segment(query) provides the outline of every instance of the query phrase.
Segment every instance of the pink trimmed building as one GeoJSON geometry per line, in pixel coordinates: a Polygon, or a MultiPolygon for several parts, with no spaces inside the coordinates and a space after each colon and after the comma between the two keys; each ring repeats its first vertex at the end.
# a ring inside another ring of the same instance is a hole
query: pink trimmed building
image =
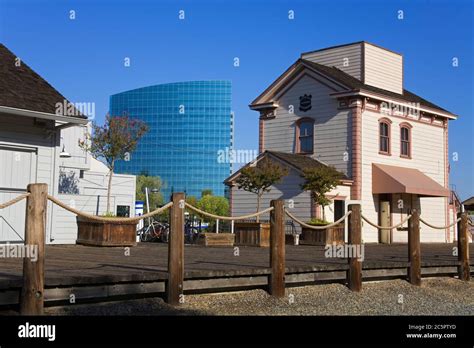
{"type": "MultiPolygon", "coordinates": [[[[434,225],[445,226],[453,222],[457,213],[454,205],[450,203],[448,144],[448,124],[456,115],[405,89],[403,76],[404,66],[403,55],[367,42],[357,42],[305,53],[251,103],[249,107],[259,113],[259,156],[256,161],[268,156],[290,168],[289,175],[264,196],[262,206],[268,206],[270,200],[280,198],[292,203],[294,215],[305,220],[321,216],[321,208],[313,206],[308,193],[301,190],[301,170],[308,166],[331,165],[344,174],[344,179],[336,189],[327,194],[333,203],[324,211],[331,222],[343,215],[349,202],[358,201],[362,206],[362,213],[373,222],[383,226],[389,226],[401,222],[413,208],[420,209],[422,218],[434,225]]],[[[235,183],[239,170],[224,181],[230,188],[232,215],[246,214],[255,211],[256,195],[238,189],[235,183]]],[[[407,241],[407,224],[392,230],[381,230],[363,223],[363,242],[395,243],[407,241]]],[[[421,225],[421,242],[452,242],[455,237],[455,227],[440,230],[421,225]]]]}

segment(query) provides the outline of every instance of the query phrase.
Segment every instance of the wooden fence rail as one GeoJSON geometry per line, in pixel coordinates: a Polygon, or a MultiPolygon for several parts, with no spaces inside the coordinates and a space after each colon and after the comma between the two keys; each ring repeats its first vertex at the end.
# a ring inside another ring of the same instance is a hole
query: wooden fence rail
{"type": "MultiPolygon", "coordinates": [[[[25,315],[43,315],[44,303],[44,285],[45,241],[47,196],[48,188],[47,184],[29,184],[27,190],[26,220],[25,229],[25,245],[38,247],[38,257],[36,262],[28,258],[24,258],[23,269],[23,285],[20,296],[20,314],[25,315]]],[[[174,193],[171,198],[172,204],[170,210],[170,234],[168,248],[168,277],[166,285],[166,299],[169,304],[176,305],[182,303],[184,280],[184,219],[185,197],[184,193],[174,193]]],[[[285,209],[283,200],[272,200],[270,209],[270,264],[271,272],[268,282],[268,292],[275,297],[283,297],[285,293],[285,209]]],[[[420,222],[420,216],[418,210],[413,210],[412,215],[409,221],[408,252],[409,265],[407,269],[407,278],[412,285],[420,285],[421,281],[420,222]]],[[[458,228],[458,273],[460,279],[466,281],[470,280],[468,225],[468,214],[462,213],[458,228]]],[[[348,206],[351,212],[349,220],[349,245],[362,247],[362,217],[360,204],[352,204],[348,206]]],[[[354,291],[362,291],[362,261],[354,254],[348,257],[349,268],[347,272],[347,283],[349,288],[354,291]]]]}
{"type": "Polygon", "coordinates": [[[185,197],[184,193],[172,193],[172,199],[173,205],[170,210],[170,234],[168,244],[168,280],[166,290],[167,303],[174,305],[179,304],[183,295],[184,275],[184,203],[185,197]]]}
{"type": "MultiPolygon", "coordinates": [[[[362,244],[361,228],[362,228],[361,212],[361,208],[360,204],[353,204],[349,205],[348,209],[352,212],[349,218],[349,229],[348,244],[355,246],[361,246],[362,244]]],[[[353,291],[359,292],[362,288],[362,261],[355,255],[351,255],[353,256],[348,258],[349,265],[349,269],[347,273],[347,279],[348,287],[353,291]]]]}
{"type": "Polygon", "coordinates": [[[408,221],[408,258],[409,262],[408,273],[408,279],[412,285],[421,286],[421,260],[420,237],[420,224],[419,213],[416,209],[412,209],[412,218],[408,221]]]}
{"type": "Polygon", "coordinates": [[[23,285],[20,297],[20,314],[25,315],[39,315],[43,314],[44,304],[44,274],[45,252],[45,237],[46,223],[47,201],[48,188],[47,184],[29,184],[27,190],[30,194],[27,198],[25,228],[25,245],[29,247],[37,247],[38,249],[36,262],[26,256],[23,261],[23,285]]]}
{"type": "Polygon", "coordinates": [[[467,213],[461,214],[461,219],[458,225],[458,262],[459,260],[458,273],[459,279],[466,281],[470,281],[470,275],[469,252],[469,239],[468,235],[469,231],[468,221],[468,217],[467,213]]]}
{"type": "Polygon", "coordinates": [[[269,283],[269,293],[276,297],[285,297],[285,223],[284,200],[271,200],[271,206],[275,208],[270,213],[270,266],[272,270],[269,283]]]}

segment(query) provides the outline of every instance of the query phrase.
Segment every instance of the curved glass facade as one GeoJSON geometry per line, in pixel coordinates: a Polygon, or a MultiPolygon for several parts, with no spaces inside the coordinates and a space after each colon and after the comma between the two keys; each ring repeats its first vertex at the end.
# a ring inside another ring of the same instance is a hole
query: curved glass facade
{"type": "Polygon", "coordinates": [[[191,81],[156,85],[132,90],[110,96],[110,115],[115,116],[127,115],[132,118],[140,119],[148,124],[150,130],[141,140],[128,161],[117,161],[115,172],[138,175],[144,173],[148,175],[159,176],[163,182],[162,192],[165,202],[172,192],[183,192],[200,198],[203,189],[211,189],[214,195],[224,195],[224,179],[231,174],[231,164],[219,160],[219,151],[225,151],[232,148],[231,81],[191,81]]]}

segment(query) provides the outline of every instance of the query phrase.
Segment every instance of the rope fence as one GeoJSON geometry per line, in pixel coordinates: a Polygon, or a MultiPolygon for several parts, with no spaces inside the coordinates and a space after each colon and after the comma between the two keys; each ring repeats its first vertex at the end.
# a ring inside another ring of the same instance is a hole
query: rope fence
{"type": "MultiPolygon", "coordinates": [[[[153,216],[163,212],[170,208],[174,202],[169,202],[162,207],[140,216],[127,218],[102,217],[83,212],[70,206],[65,204],[54,196],[48,195],[47,199],[64,209],[79,216],[92,220],[106,222],[136,222],[153,216]]],[[[186,202],[183,205],[197,213],[215,219],[229,221],[244,220],[259,216],[272,211],[274,208],[270,207],[261,211],[247,215],[235,216],[222,216],[213,214],[202,210],[186,202]]],[[[292,214],[285,208],[286,215],[303,227],[316,230],[321,230],[335,226],[345,220],[351,213],[349,210],[343,217],[328,225],[317,226],[308,224],[300,220],[292,214]]],[[[408,215],[404,220],[397,224],[392,226],[381,226],[371,222],[368,218],[361,214],[361,218],[370,225],[379,229],[391,230],[399,227],[406,223],[413,215],[408,215]]],[[[31,193],[25,193],[7,202],[0,204],[0,210],[4,209],[17,203],[28,197],[31,193]]],[[[446,229],[454,226],[462,219],[460,218],[446,226],[437,226],[429,223],[420,217],[420,222],[433,229],[446,229]]],[[[467,224],[474,226],[473,221],[469,219],[467,224]]]]}
{"type": "Polygon", "coordinates": [[[429,223],[424,220],[420,217],[420,221],[429,227],[433,228],[434,229],[443,229],[450,228],[457,224],[460,220],[461,222],[461,218],[459,218],[451,224],[447,226],[436,226],[429,223]]]}
{"type": "Polygon", "coordinates": [[[0,210],[8,207],[17,203],[26,198],[31,194],[29,193],[25,193],[13,199],[2,204],[0,204],[0,210]]]}
{"type": "Polygon", "coordinates": [[[166,210],[172,206],[173,202],[168,203],[162,207],[154,210],[146,214],[140,216],[129,218],[124,218],[104,217],[98,216],[83,212],[67,205],[56,198],[48,194],[47,199],[64,209],[79,216],[92,220],[96,221],[109,222],[137,222],[139,221],[160,213],[166,210]]]}
{"type": "Polygon", "coordinates": [[[194,211],[199,214],[215,219],[231,221],[242,220],[248,219],[254,217],[256,217],[269,212],[273,210],[274,208],[275,207],[270,207],[266,209],[252,214],[232,217],[234,216],[223,216],[212,214],[197,208],[186,202],[185,205],[188,208],[194,211]]]}
{"type": "MultiPolygon", "coordinates": [[[[347,212],[338,220],[323,226],[314,226],[300,220],[287,209],[283,199],[272,200],[269,208],[248,215],[234,216],[221,216],[207,212],[185,202],[185,194],[181,192],[173,193],[171,201],[161,207],[141,216],[131,217],[108,217],[98,216],[83,212],[66,204],[57,198],[47,194],[48,190],[47,184],[29,184],[28,192],[0,205],[0,209],[4,209],[27,198],[25,229],[25,244],[44,246],[47,233],[45,220],[48,201],[76,215],[92,221],[98,221],[108,223],[134,223],[170,209],[170,227],[168,245],[168,264],[165,290],[167,304],[178,305],[184,288],[185,276],[184,272],[185,220],[185,208],[212,219],[232,221],[245,220],[271,212],[269,230],[263,231],[261,225],[256,232],[257,240],[267,233],[269,240],[269,247],[271,272],[268,281],[268,290],[271,295],[277,297],[285,297],[285,247],[287,243],[285,233],[286,216],[303,227],[315,230],[324,230],[348,220],[348,245],[362,245],[362,220],[379,229],[395,229],[409,221],[407,277],[411,284],[419,286],[421,282],[420,222],[434,229],[449,228],[460,222],[458,232],[458,255],[457,272],[460,280],[469,281],[470,275],[468,226],[473,224],[466,213],[447,226],[434,226],[420,218],[419,211],[415,209],[401,222],[393,226],[380,226],[372,222],[361,213],[361,204],[351,204],[347,212]]],[[[42,314],[44,309],[45,248],[40,248],[37,262],[25,258],[23,265],[23,285],[20,295],[20,313],[24,315],[35,315],[42,314]]],[[[349,265],[346,274],[346,281],[351,290],[360,291],[362,287],[362,261],[355,255],[347,255],[349,265]]],[[[133,226],[133,236],[135,231],[133,226]]]]}
{"type": "Polygon", "coordinates": [[[351,211],[349,211],[342,217],[338,220],[328,225],[316,226],[308,224],[302,221],[297,218],[286,209],[285,208],[285,213],[292,219],[303,227],[311,229],[320,230],[326,229],[334,226],[337,225],[348,217],[351,213],[351,211]]]}
{"type": "Polygon", "coordinates": [[[367,218],[363,215],[361,213],[361,218],[365,221],[370,225],[376,228],[381,229],[387,229],[389,230],[397,228],[401,226],[409,220],[412,216],[413,215],[409,215],[403,220],[399,223],[395,225],[391,226],[380,226],[372,222],[367,218]]]}

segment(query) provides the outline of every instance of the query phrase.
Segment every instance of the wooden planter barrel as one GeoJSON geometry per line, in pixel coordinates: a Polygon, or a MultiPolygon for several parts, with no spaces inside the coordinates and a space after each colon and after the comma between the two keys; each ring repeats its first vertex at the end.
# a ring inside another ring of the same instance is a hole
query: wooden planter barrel
{"type": "Polygon", "coordinates": [[[136,246],[136,230],[137,222],[114,222],[89,220],[81,217],[77,217],[78,231],[78,236],[76,242],[78,244],[97,246],[136,246]]]}
{"type": "Polygon", "coordinates": [[[300,244],[305,245],[331,245],[335,244],[337,245],[344,244],[344,224],[338,224],[338,225],[324,229],[318,230],[302,227],[302,233],[300,239],[300,244]]]}
{"type": "Polygon", "coordinates": [[[235,235],[230,233],[202,233],[199,238],[198,243],[199,245],[210,246],[232,246],[234,245],[235,235]]]}
{"type": "Polygon", "coordinates": [[[270,223],[244,222],[237,222],[234,224],[235,238],[235,245],[245,246],[270,247],[270,223]]]}

